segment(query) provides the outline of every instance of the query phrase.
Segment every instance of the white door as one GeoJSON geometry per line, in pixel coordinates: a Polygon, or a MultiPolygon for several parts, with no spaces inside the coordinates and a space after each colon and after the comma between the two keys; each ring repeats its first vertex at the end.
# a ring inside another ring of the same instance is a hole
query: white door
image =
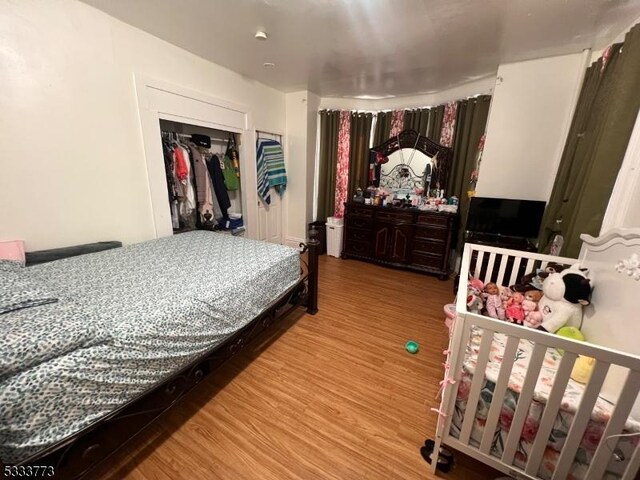
{"type": "Polygon", "coordinates": [[[280,196],[273,187],[270,189],[271,203],[267,207],[262,201],[258,201],[258,228],[259,240],[268,241],[268,242],[282,244],[283,239],[282,232],[282,202],[280,196]]]}

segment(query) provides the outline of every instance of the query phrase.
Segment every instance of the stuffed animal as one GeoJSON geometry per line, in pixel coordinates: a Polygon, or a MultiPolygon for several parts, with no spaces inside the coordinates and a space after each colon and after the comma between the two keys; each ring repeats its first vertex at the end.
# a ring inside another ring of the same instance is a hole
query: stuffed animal
{"type": "Polygon", "coordinates": [[[503,307],[499,289],[495,283],[487,283],[484,287],[482,295],[485,303],[485,308],[488,316],[505,321],[505,311],[503,307]]]}
{"type": "Polygon", "coordinates": [[[542,322],[539,328],[555,334],[564,325],[579,327],[582,321],[582,307],[590,304],[592,288],[590,281],[576,264],[560,273],[552,273],[543,281],[543,296],[538,305],[539,310],[542,314],[542,322]]]}
{"type": "Polygon", "coordinates": [[[478,279],[471,279],[468,284],[467,297],[467,308],[470,313],[480,314],[484,306],[481,294],[483,290],[484,286],[483,282],[478,279]]]}
{"type": "Polygon", "coordinates": [[[522,305],[524,299],[524,295],[519,292],[515,292],[509,300],[507,307],[505,312],[507,320],[513,323],[522,324],[524,317],[524,311],[522,305]]]}
{"type": "Polygon", "coordinates": [[[542,292],[536,289],[525,291],[524,298],[522,305],[524,312],[524,316],[523,325],[532,328],[536,328],[542,323],[542,314],[538,310],[538,303],[542,296],[542,292]]]}
{"type": "Polygon", "coordinates": [[[518,284],[512,287],[515,291],[524,292],[531,289],[532,287],[541,291],[543,282],[551,273],[559,273],[566,269],[566,267],[557,263],[551,262],[546,265],[544,269],[539,269],[534,272],[531,272],[523,276],[518,284]]]}
{"type": "Polygon", "coordinates": [[[595,364],[595,358],[579,355],[574,365],[573,369],[571,373],[571,378],[579,383],[586,384],[590,378],[595,364]]]}

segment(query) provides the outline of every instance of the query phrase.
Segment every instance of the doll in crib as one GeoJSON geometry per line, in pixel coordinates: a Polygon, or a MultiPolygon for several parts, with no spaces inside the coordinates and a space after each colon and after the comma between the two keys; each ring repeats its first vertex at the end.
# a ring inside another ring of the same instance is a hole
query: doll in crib
{"type": "Polygon", "coordinates": [[[524,319],[524,310],[522,304],[524,300],[524,295],[518,292],[514,292],[512,296],[507,303],[507,307],[505,312],[506,318],[509,322],[513,323],[522,324],[524,319]]]}
{"type": "Polygon", "coordinates": [[[505,311],[498,286],[494,283],[487,283],[484,287],[483,292],[483,296],[485,304],[485,308],[488,316],[505,321],[505,311]]]}

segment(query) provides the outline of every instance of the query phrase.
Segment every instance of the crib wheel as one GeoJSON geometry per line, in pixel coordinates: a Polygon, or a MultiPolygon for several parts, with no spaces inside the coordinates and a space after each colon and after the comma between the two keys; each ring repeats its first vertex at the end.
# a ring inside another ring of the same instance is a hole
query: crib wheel
{"type": "MultiPolygon", "coordinates": [[[[446,473],[450,471],[453,465],[453,454],[448,450],[442,447],[441,446],[436,468],[444,473],[446,473]]],[[[435,446],[435,442],[429,438],[425,443],[425,444],[420,450],[422,456],[427,463],[431,464],[431,457],[435,446]]]]}

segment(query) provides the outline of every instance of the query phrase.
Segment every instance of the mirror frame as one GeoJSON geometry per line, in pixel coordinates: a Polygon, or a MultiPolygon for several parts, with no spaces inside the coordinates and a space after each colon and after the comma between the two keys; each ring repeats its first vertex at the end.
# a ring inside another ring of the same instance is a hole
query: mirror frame
{"type": "MultiPolygon", "coordinates": [[[[439,186],[440,190],[448,191],[448,182],[450,176],[453,152],[451,148],[439,144],[411,129],[407,129],[376,147],[371,148],[371,152],[381,153],[385,158],[399,149],[408,148],[412,149],[415,147],[419,151],[432,158],[437,155],[437,166],[433,167],[432,178],[432,183],[439,186]]],[[[379,187],[380,179],[379,172],[377,172],[375,185],[379,187]]],[[[371,158],[376,158],[372,154],[371,158]]]]}

